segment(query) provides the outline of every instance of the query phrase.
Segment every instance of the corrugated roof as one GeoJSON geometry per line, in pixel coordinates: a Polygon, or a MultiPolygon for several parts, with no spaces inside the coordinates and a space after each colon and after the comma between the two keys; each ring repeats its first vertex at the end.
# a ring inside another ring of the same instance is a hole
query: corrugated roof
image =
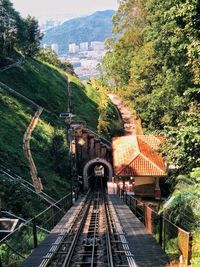
{"type": "Polygon", "coordinates": [[[166,174],[164,162],[162,156],[157,151],[162,141],[162,137],[151,135],[132,135],[126,136],[121,137],[113,138],[113,160],[115,172],[116,175],[125,176],[165,176],[166,174]]]}

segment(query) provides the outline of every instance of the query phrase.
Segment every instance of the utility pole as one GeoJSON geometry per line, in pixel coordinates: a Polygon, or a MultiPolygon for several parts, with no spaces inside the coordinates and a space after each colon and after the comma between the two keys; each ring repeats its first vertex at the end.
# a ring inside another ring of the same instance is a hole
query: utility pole
{"type": "Polygon", "coordinates": [[[74,126],[72,119],[74,116],[72,113],[72,111],[71,106],[72,108],[71,99],[72,93],[71,86],[71,82],[69,78],[67,80],[67,92],[68,96],[67,103],[67,113],[61,113],[60,115],[60,119],[64,120],[67,126],[67,143],[69,148],[70,168],[70,177],[71,197],[71,204],[73,204],[73,199],[75,184],[75,178],[77,182],[78,181],[77,166],[76,148],[75,129],[75,125],[77,125],[77,122],[74,126]]]}
{"type": "Polygon", "coordinates": [[[73,205],[73,195],[75,192],[74,193],[75,183],[75,179],[77,179],[77,174],[76,157],[76,145],[74,133],[74,129],[72,127],[72,133],[70,145],[70,160],[71,176],[71,188],[72,192],[71,190],[72,203],[73,205]]]}

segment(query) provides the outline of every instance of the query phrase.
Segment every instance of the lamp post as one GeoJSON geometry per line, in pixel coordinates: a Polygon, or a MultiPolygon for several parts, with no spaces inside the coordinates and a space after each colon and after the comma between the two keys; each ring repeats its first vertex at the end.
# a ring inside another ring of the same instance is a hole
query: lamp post
{"type": "Polygon", "coordinates": [[[73,205],[73,201],[74,187],[74,182],[76,174],[76,145],[75,140],[72,140],[70,146],[70,154],[71,176],[71,202],[73,205]]]}
{"type": "Polygon", "coordinates": [[[67,126],[67,141],[69,149],[70,168],[70,181],[71,199],[71,204],[73,204],[73,196],[74,182],[74,178],[76,171],[76,147],[74,135],[74,130],[72,126],[72,119],[74,116],[70,111],[69,107],[67,113],[61,113],[60,116],[59,116],[61,120],[64,120],[67,126]]]}
{"type": "Polygon", "coordinates": [[[79,148],[80,146],[79,155],[79,164],[81,162],[83,158],[81,157],[83,156],[82,153],[82,148],[85,143],[84,139],[81,137],[78,142],[79,148]]]}
{"type": "MultiPolygon", "coordinates": [[[[82,166],[82,159],[83,161],[82,156],[82,148],[85,143],[84,139],[81,137],[78,141],[78,171],[79,177],[83,177],[82,168],[83,164],[82,166]]],[[[79,189],[81,190],[83,184],[83,180],[81,185],[81,183],[79,183],[79,189]]]]}
{"type": "MultiPolygon", "coordinates": [[[[70,167],[70,172],[71,180],[70,178],[71,196],[71,204],[73,204],[74,183],[75,177],[75,175],[78,181],[77,169],[77,167],[76,160],[77,162],[76,153],[76,144],[77,146],[75,139],[75,128],[79,125],[85,126],[87,122],[83,121],[76,122],[71,119],[76,116],[72,114],[71,111],[71,100],[68,101],[67,113],[61,113],[59,116],[61,120],[64,120],[67,126],[67,141],[69,149],[70,167]]],[[[81,146],[81,158],[82,156],[82,147],[85,143],[84,139],[82,137],[78,144],[81,146]]],[[[69,83],[68,84],[68,88],[69,98],[71,97],[71,89],[69,83]]]]}

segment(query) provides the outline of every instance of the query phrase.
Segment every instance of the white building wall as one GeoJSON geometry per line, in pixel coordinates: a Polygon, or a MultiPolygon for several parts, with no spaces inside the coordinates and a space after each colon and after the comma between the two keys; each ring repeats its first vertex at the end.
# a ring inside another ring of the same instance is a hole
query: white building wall
{"type": "Polygon", "coordinates": [[[80,51],[88,51],[89,47],[89,46],[88,42],[82,42],[84,43],[80,43],[80,51]]]}
{"type": "Polygon", "coordinates": [[[98,51],[99,50],[104,50],[105,46],[104,48],[104,42],[94,41],[95,42],[91,42],[91,49],[94,50],[98,51]]]}
{"type": "Polygon", "coordinates": [[[58,47],[59,49],[58,44],[52,44],[51,47],[52,52],[53,50],[58,56],[58,47]]]}

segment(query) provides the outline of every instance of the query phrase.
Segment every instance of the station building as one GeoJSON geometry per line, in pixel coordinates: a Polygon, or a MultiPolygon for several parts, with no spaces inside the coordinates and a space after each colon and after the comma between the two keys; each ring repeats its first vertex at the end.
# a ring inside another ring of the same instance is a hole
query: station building
{"type": "MultiPolygon", "coordinates": [[[[158,199],[161,197],[161,193],[159,184],[160,180],[167,176],[166,167],[162,155],[158,151],[163,140],[163,138],[159,136],[151,135],[130,135],[126,136],[118,137],[113,138],[112,144],[113,156],[113,160],[114,172],[119,181],[130,181],[131,189],[135,195],[145,197],[152,197],[158,199]]],[[[128,190],[130,188],[125,188],[128,190]]]]}

